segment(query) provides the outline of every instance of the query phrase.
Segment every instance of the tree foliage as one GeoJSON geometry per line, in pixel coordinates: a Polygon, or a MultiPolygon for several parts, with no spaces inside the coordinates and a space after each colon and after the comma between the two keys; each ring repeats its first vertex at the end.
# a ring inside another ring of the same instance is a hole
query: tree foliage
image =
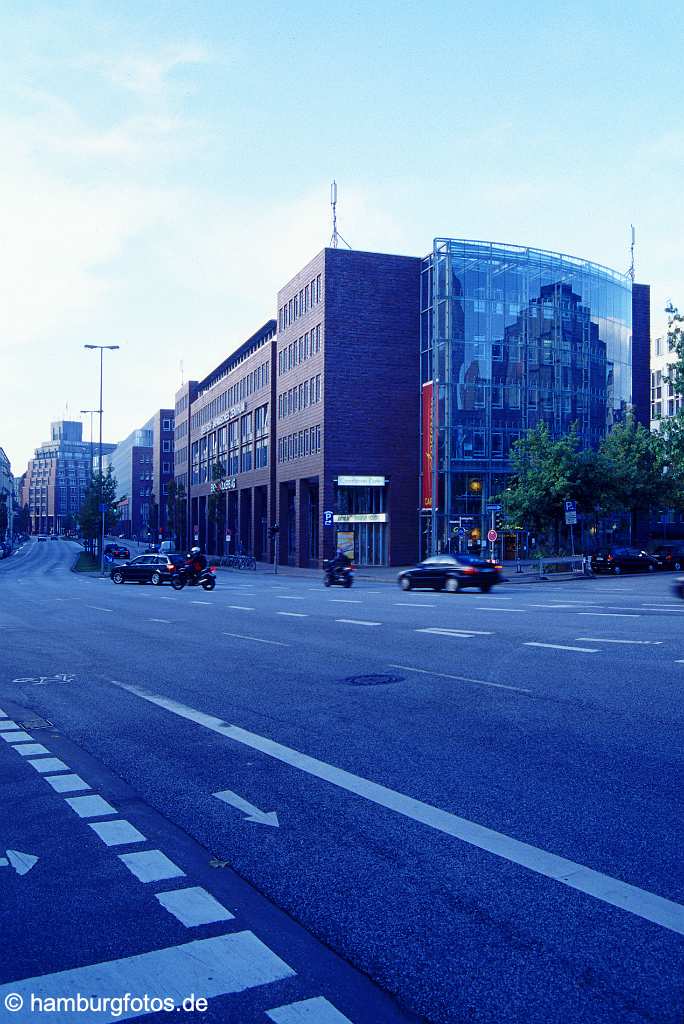
{"type": "Polygon", "coordinates": [[[101,520],[100,503],[105,504],[105,534],[113,532],[119,518],[119,514],[116,507],[117,495],[117,482],[110,465],[105,474],[93,473],[82,503],[79,515],[79,522],[81,533],[84,539],[93,541],[99,536],[101,520]]]}
{"type": "Polygon", "coordinates": [[[665,310],[668,315],[668,324],[667,339],[668,351],[674,354],[676,358],[670,366],[668,374],[663,378],[667,384],[672,384],[676,395],[684,395],[684,315],[680,313],[678,308],[670,302],[665,310]]]}

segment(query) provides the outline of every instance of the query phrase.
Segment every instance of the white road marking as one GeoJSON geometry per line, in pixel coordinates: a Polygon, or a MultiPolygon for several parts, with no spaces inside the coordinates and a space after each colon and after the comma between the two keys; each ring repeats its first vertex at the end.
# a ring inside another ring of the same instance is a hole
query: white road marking
{"type": "Polygon", "coordinates": [[[104,612],[109,612],[109,613],[113,612],[113,609],[98,606],[86,605],[85,607],[95,610],[98,610],[104,612]]]}
{"type": "Polygon", "coordinates": [[[602,637],[577,637],[576,640],[581,641],[596,642],[614,644],[641,645],[662,645],[664,641],[645,640],[617,639],[602,637]]]}
{"type": "Polygon", "coordinates": [[[471,630],[466,627],[462,629],[456,629],[436,627],[417,628],[415,632],[423,633],[450,636],[466,636],[468,637],[476,635],[495,635],[490,631],[471,630]]]}
{"type": "Polygon", "coordinates": [[[210,923],[234,919],[234,915],[209,893],[203,888],[198,886],[164,892],[156,893],[155,897],[165,909],[175,916],[179,921],[187,927],[194,927],[210,923]]]}
{"type": "Polygon", "coordinates": [[[230,790],[213,793],[214,797],[235,808],[245,815],[245,820],[253,823],[257,823],[279,828],[279,823],[276,811],[266,812],[261,810],[236,793],[230,790]]]}
{"type": "Polygon", "coordinates": [[[1,709],[0,710],[0,718],[7,718],[7,715],[5,711],[1,709]]]}
{"type": "Polygon", "coordinates": [[[195,605],[198,605],[211,606],[212,602],[207,601],[195,600],[194,600],[190,602],[195,605]]]}
{"type": "Polygon", "coordinates": [[[359,604],[363,602],[359,599],[353,599],[329,598],[330,603],[359,604]]]}
{"type": "Polygon", "coordinates": [[[32,741],[33,737],[26,732],[21,730],[16,731],[0,733],[0,737],[9,744],[20,743],[26,741],[32,741]]]}
{"type": "Polygon", "coordinates": [[[159,618],[149,618],[148,621],[159,623],[168,624],[172,623],[171,622],[171,620],[159,618]]]}
{"type": "Polygon", "coordinates": [[[576,610],[574,605],[568,604],[531,604],[527,607],[531,608],[552,609],[556,610],[561,609],[566,609],[570,608],[576,610]]]}
{"type": "Polygon", "coordinates": [[[308,613],[303,613],[283,611],[278,611],[277,614],[281,616],[292,617],[309,617],[308,613]]]}
{"type": "Polygon", "coordinates": [[[178,877],[185,877],[185,873],[158,849],[119,855],[119,858],[126,866],[140,881],[144,883],[178,877]]]}
{"type": "Polygon", "coordinates": [[[437,606],[433,604],[427,604],[422,602],[418,603],[412,602],[394,602],[394,606],[417,608],[433,608],[437,606]]]}
{"type": "Polygon", "coordinates": [[[107,846],[125,845],[147,841],[146,837],[129,822],[125,818],[113,821],[88,823],[92,829],[107,846]]]}
{"type": "Polygon", "coordinates": [[[341,769],[271,740],[169,699],[126,684],[118,683],[120,687],[187,720],[192,721],[279,761],[422,824],[507,860],[679,934],[684,935],[684,906],[560,856],[516,839],[341,769]]]}
{"type": "Polygon", "coordinates": [[[526,613],[527,609],[515,608],[504,607],[490,606],[483,606],[477,605],[477,610],[485,611],[492,612],[490,611],[505,612],[526,613]]]}
{"type": "Polygon", "coordinates": [[[53,788],[57,793],[70,792],[76,792],[93,788],[87,783],[77,774],[69,774],[67,775],[46,776],[45,779],[53,788]]]}
{"type": "Polygon", "coordinates": [[[66,802],[75,812],[80,818],[102,817],[110,815],[114,815],[118,813],[116,809],[99,795],[95,794],[91,795],[70,798],[66,798],[66,802]]]}
{"type": "Polygon", "coordinates": [[[287,595],[276,595],[276,599],[289,600],[304,600],[303,596],[287,595]]]}
{"type": "Polygon", "coordinates": [[[324,997],[316,997],[281,1006],[267,1011],[266,1015],[276,1024],[351,1024],[350,1020],[338,1010],[324,997]]]}
{"type": "Polygon", "coordinates": [[[71,771],[70,767],[61,760],[57,758],[53,757],[27,761],[40,773],[45,774],[50,772],[71,771]]]}
{"type": "Polygon", "coordinates": [[[642,617],[638,614],[606,612],[595,612],[578,612],[578,615],[582,616],[603,617],[630,617],[628,618],[642,617]]]}
{"type": "Polygon", "coordinates": [[[14,720],[7,719],[0,722],[0,731],[17,730],[20,728],[14,720]]]}
{"type": "Polygon", "coordinates": [[[343,618],[338,618],[334,620],[339,623],[352,624],[364,626],[379,626],[383,624],[381,622],[364,620],[358,620],[343,618]]]}
{"type": "Polygon", "coordinates": [[[39,743],[31,743],[27,744],[18,744],[13,748],[22,756],[35,756],[45,754],[49,754],[50,752],[45,746],[39,743]]]}
{"type": "Polygon", "coordinates": [[[431,675],[456,681],[472,683],[487,687],[507,690],[515,692],[528,694],[532,692],[531,690],[474,678],[461,676],[401,665],[391,664],[390,667],[420,674],[431,675]]]}
{"type": "MultiPolygon", "coordinates": [[[[133,956],[9,983],[0,987],[0,1006],[11,993],[22,997],[27,1013],[32,999],[65,1001],[73,999],[74,993],[121,993],[144,994],[151,1000],[163,1001],[171,993],[179,1000],[193,992],[209,999],[243,991],[294,976],[295,972],[251,932],[243,931],[195,941],[183,945],[161,949],[133,956]]],[[[116,1021],[129,1020],[142,1016],[139,1009],[132,1010],[129,1003],[123,1005],[123,1012],[116,1014],[116,1021]]],[[[66,1024],[74,1019],[74,1014],[57,1012],[49,1016],[53,1024],[66,1024]]],[[[79,1014],[82,1024],[93,1024],[102,1014],[79,1014]]],[[[30,1019],[24,1012],[12,1016],[21,1024],[30,1019]]]]}
{"type": "Polygon", "coordinates": [[[237,610],[254,611],[255,609],[254,607],[244,606],[232,605],[228,605],[228,609],[229,608],[233,610],[237,610]]]}
{"type": "Polygon", "coordinates": [[[265,639],[247,635],[236,634],[234,633],[224,632],[223,635],[235,638],[257,642],[270,645],[283,646],[289,646],[289,644],[282,642],[265,639]]]}
{"type": "Polygon", "coordinates": [[[674,662],[677,664],[684,664],[684,659],[679,659],[674,662]]]}
{"type": "Polygon", "coordinates": [[[538,648],[545,648],[570,651],[586,653],[598,653],[600,652],[596,649],[557,644],[536,642],[526,642],[522,645],[538,648]]]}

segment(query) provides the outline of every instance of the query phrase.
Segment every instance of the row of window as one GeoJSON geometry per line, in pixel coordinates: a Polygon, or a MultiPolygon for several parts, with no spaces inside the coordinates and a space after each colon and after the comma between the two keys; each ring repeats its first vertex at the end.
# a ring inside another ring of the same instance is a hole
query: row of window
{"type": "Polygon", "coordinates": [[[175,408],[176,417],[188,407],[189,398],[188,394],[184,394],[176,403],[175,408]]]}
{"type": "Polygon", "coordinates": [[[174,429],[174,420],[169,418],[164,418],[162,421],[162,431],[169,431],[174,429]]]}
{"type": "Polygon", "coordinates": [[[191,422],[193,430],[205,424],[238,403],[269,384],[270,374],[268,361],[260,365],[210,402],[191,416],[191,422]]]}
{"type": "Polygon", "coordinates": [[[240,473],[249,472],[253,469],[262,469],[268,467],[268,450],[269,444],[268,437],[257,438],[254,446],[249,444],[218,455],[218,457],[193,464],[191,474],[191,484],[201,484],[211,481],[213,475],[212,467],[217,464],[221,466],[228,477],[236,476],[240,473]]]}
{"type": "Polygon", "coordinates": [[[290,434],[278,440],[278,464],[317,453],[321,451],[321,425],[316,426],[290,434]]]}
{"type": "Polygon", "coordinates": [[[321,351],[321,325],[319,324],[278,352],[278,372],[280,376],[321,351]]]}
{"type": "Polygon", "coordinates": [[[285,303],[279,310],[278,324],[280,332],[295,322],[311,308],[321,302],[322,290],[322,278],[320,273],[308,284],[285,303]]]}
{"type": "Polygon", "coordinates": [[[321,375],[319,374],[292,388],[278,396],[278,420],[307,408],[311,405],[321,402],[321,375]]]}
{"type": "Polygon", "coordinates": [[[175,438],[176,442],[186,436],[187,436],[189,423],[187,419],[181,422],[176,424],[175,431],[175,438]]]}

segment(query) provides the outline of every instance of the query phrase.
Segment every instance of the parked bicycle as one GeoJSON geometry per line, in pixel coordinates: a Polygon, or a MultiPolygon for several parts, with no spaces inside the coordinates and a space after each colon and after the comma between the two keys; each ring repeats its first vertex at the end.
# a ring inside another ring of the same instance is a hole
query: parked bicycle
{"type": "Polygon", "coordinates": [[[256,559],[250,555],[230,555],[222,558],[220,563],[222,567],[232,568],[240,570],[256,570],[256,559]]]}

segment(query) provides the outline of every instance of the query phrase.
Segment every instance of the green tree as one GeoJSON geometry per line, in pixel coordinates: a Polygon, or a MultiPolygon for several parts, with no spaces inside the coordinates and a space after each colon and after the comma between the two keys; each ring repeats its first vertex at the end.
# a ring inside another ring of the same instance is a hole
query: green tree
{"type": "Polygon", "coordinates": [[[15,533],[28,533],[30,529],[30,517],[28,504],[26,504],[16,512],[14,519],[14,529],[15,533]]]}
{"type": "Polygon", "coordinates": [[[113,532],[120,516],[116,507],[117,497],[117,482],[110,466],[104,474],[93,473],[82,503],[79,515],[79,522],[82,536],[89,544],[89,549],[94,550],[95,540],[99,537],[101,526],[100,502],[105,505],[105,535],[113,532]]]}
{"type": "Polygon", "coordinates": [[[668,374],[664,377],[665,383],[673,385],[675,394],[684,396],[684,315],[680,313],[678,308],[670,302],[665,310],[668,315],[668,324],[667,339],[668,351],[674,354],[676,358],[670,366],[668,374]]]}

